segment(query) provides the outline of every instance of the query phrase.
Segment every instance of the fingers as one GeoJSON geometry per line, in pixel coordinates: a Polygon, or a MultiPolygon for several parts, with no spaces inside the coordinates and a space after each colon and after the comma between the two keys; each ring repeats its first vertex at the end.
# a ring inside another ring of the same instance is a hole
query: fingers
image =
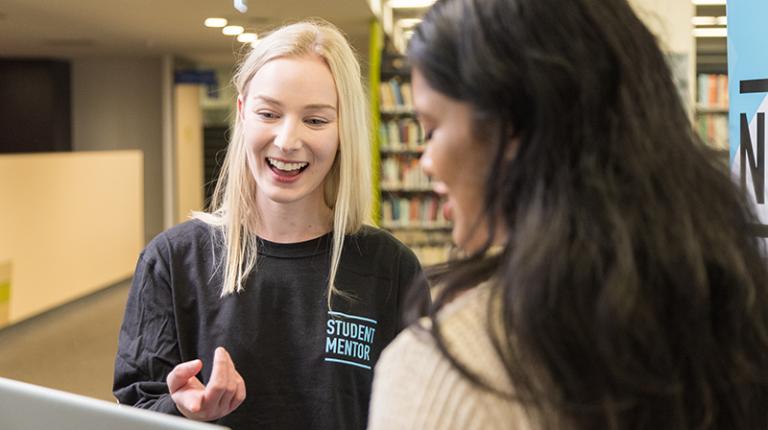
{"type": "Polygon", "coordinates": [[[178,365],[171,371],[166,379],[171,397],[178,409],[183,415],[194,419],[203,408],[204,390],[204,386],[195,376],[202,369],[202,363],[199,359],[182,363],[178,365]]]}
{"type": "Polygon", "coordinates": [[[234,365],[229,355],[224,348],[218,347],[215,351],[213,362],[213,367],[210,379],[206,387],[206,392],[205,399],[206,403],[216,404],[218,406],[231,388],[231,374],[234,373],[234,365]]]}
{"type": "Polygon", "coordinates": [[[202,360],[196,359],[179,364],[170,372],[166,379],[170,393],[174,393],[187,384],[189,380],[202,370],[202,360]]]}
{"type": "Polygon", "coordinates": [[[237,388],[234,396],[229,406],[230,411],[235,410],[244,400],[246,396],[246,392],[245,385],[243,378],[238,374],[237,388]]]}
{"type": "Polygon", "coordinates": [[[215,350],[213,367],[210,380],[206,387],[205,404],[215,404],[224,415],[229,413],[242,403],[245,397],[245,385],[241,376],[236,370],[230,355],[224,348],[220,347],[215,350]]]}
{"type": "Polygon", "coordinates": [[[231,357],[224,348],[220,347],[214,351],[213,365],[209,382],[205,386],[194,376],[202,369],[202,363],[199,359],[177,365],[169,375],[167,379],[172,398],[180,412],[186,417],[198,420],[208,421],[220,418],[230,413],[242,403],[246,394],[244,380],[236,370],[231,357]]]}

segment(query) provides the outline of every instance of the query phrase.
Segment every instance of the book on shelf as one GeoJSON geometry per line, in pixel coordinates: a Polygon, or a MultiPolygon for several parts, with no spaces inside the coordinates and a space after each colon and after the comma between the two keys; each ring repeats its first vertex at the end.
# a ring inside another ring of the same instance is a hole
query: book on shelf
{"type": "Polygon", "coordinates": [[[719,149],[727,150],[729,145],[728,138],[728,107],[729,103],[728,86],[728,76],[724,74],[699,74],[697,78],[698,92],[696,110],[696,129],[703,141],[710,146],[719,149]]]}
{"type": "Polygon", "coordinates": [[[381,207],[382,215],[382,224],[385,228],[408,227],[435,228],[446,228],[449,224],[444,217],[442,208],[444,201],[438,196],[434,194],[425,194],[427,195],[406,196],[386,196],[382,201],[381,207]]]}
{"type": "Polygon", "coordinates": [[[418,157],[407,155],[397,154],[399,155],[389,155],[381,158],[381,183],[382,189],[389,190],[401,189],[404,190],[431,190],[431,183],[429,178],[420,166],[418,157]]]}
{"type": "Polygon", "coordinates": [[[704,115],[699,115],[696,120],[699,136],[710,146],[718,149],[727,150],[729,146],[728,131],[729,126],[728,121],[729,119],[727,115],[721,115],[708,114],[704,115]]]}
{"type": "Polygon", "coordinates": [[[406,82],[401,82],[401,78],[395,77],[381,83],[380,88],[381,109],[383,112],[396,111],[408,112],[412,110],[412,95],[410,83],[406,82]]]}
{"type": "Polygon", "coordinates": [[[416,150],[423,147],[423,131],[418,121],[412,118],[402,118],[398,119],[392,119],[381,122],[379,130],[381,144],[383,149],[388,150],[416,150]]]}
{"type": "Polygon", "coordinates": [[[729,104],[728,87],[728,77],[724,74],[699,74],[697,80],[698,87],[697,106],[702,111],[710,110],[727,110],[729,104]]]}

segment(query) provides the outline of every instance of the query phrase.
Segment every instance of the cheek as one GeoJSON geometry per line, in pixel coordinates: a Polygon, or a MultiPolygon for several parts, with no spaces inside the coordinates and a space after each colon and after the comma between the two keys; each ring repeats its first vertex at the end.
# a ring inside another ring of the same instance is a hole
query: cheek
{"type": "Polygon", "coordinates": [[[338,133],[335,131],[329,131],[318,136],[317,156],[324,160],[328,160],[332,162],[339,148],[339,138],[338,133]]]}

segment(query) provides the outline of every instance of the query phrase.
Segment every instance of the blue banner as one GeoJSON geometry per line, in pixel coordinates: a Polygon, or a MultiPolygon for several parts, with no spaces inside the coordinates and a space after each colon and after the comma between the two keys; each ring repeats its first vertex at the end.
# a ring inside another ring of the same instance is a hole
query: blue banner
{"type": "Polygon", "coordinates": [[[756,206],[762,224],[768,224],[768,204],[766,197],[766,115],[768,111],[768,54],[766,50],[766,41],[768,41],[768,0],[728,0],[727,5],[728,39],[729,108],[730,166],[736,180],[756,206]]]}

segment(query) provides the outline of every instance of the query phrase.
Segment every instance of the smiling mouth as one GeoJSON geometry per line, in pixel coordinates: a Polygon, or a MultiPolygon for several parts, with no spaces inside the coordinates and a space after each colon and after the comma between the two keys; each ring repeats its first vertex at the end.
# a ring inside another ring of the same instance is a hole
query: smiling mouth
{"type": "Polygon", "coordinates": [[[279,160],[273,158],[267,157],[265,160],[272,171],[277,174],[281,176],[295,176],[301,173],[309,166],[309,162],[291,162],[279,160]]]}

